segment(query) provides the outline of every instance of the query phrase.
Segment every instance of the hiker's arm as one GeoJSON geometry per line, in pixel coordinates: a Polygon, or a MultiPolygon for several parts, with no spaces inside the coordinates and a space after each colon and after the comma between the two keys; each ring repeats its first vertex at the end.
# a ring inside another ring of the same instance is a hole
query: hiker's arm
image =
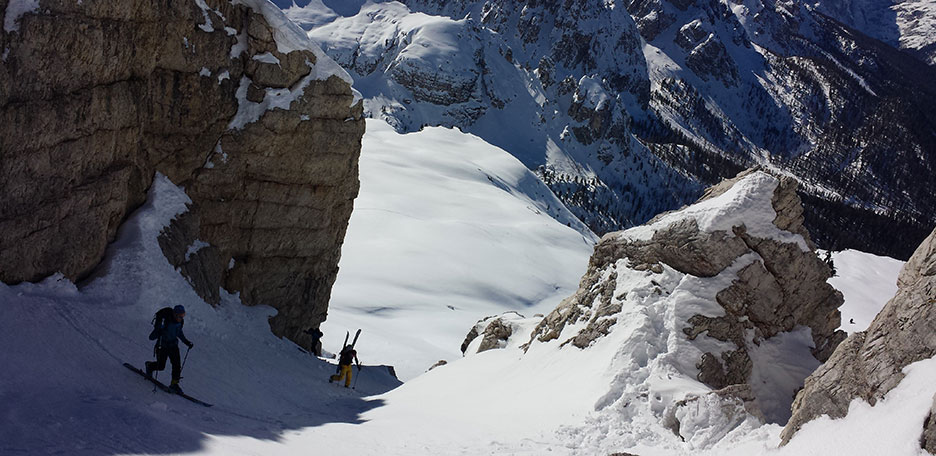
{"type": "Polygon", "coordinates": [[[193,345],[193,343],[188,340],[184,334],[184,333],[182,329],[180,327],[178,336],[180,340],[182,340],[190,349],[193,345]]]}

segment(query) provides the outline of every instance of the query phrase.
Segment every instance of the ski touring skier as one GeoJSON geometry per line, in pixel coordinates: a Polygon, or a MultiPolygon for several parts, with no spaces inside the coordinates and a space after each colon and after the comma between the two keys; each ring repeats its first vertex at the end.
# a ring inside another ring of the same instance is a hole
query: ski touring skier
{"type": "Polygon", "coordinates": [[[172,377],[169,388],[176,393],[183,393],[179,384],[181,377],[181,365],[178,341],[181,340],[190,350],[194,344],[186,338],[183,331],[185,312],[185,308],[181,305],[177,305],[173,308],[167,307],[159,310],[154,317],[154,328],[149,336],[149,340],[157,340],[154,350],[156,361],[146,361],[145,366],[145,375],[152,379],[154,371],[161,371],[165,369],[167,359],[172,363],[171,373],[172,377]]]}
{"type": "Polygon", "coordinates": [[[321,339],[324,335],[321,330],[317,327],[309,327],[304,333],[312,336],[312,340],[310,344],[310,347],[313,354],[318,357],[322,357],[322,346],[321,339]]]}
{"type": "Polygon", "coordinates": [[[339,373],[331,376],[329,380],[329,383],[345,379],[345,388],[349,388],[352,380],[352,371],[351,367],[352,361],[357,364],[359,374],[360,373],[361,367],[360,361],[358,360],[356,350],[354,350],[353,345],[345,345],[343,349],[341,350],[339,360],[339,373]]]}

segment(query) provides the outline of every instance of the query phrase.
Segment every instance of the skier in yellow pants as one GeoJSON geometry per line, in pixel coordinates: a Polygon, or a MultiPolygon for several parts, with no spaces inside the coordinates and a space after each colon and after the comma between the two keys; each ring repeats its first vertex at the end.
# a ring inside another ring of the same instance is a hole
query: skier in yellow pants
{"type": "Polygon", "coordinates": [[[352,372],[351,365],[353,360],[358,366],[359,371],[360,369],[360,363],[356,355],[356,351],[352,349],[350,345],[346,345],[340,352],[339,365],[339,373],[331,376],[328,383],[339,381],[343,378],[345,378],[345,387],[347,388],[351,385],[352,372]]]}

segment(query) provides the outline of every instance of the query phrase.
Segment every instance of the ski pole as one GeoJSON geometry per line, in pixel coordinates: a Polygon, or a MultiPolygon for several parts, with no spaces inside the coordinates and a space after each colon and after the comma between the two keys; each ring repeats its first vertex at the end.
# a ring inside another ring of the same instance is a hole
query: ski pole
{"type": "MultiPolygon", "coordinates": [[[[152,392],[154,393],[157,391],[158,373],[160,371],[154,371],[153,376],[154,384],[152,392]]],[[[157,340],[157,342],[154,346],[154,357],[155,355],[158,361],[158,353],[161,347],[160,344],[160,340],[157,340]]]]}
{"type": "Polygon", "coordinates": [[[361,367],[362,366],[358,365],[358,374],[359,375],[355,376],[354,384],[352,387],[352,389],[356,389],[356,385],[359,378],[361,374],[361,367]]]}
{"type": "Polygon", "coordinates": [[[185,356],[182,363],[181,364],[179,372],[181,378],[181,374],[188,356],[190,350],[191,349],[187,347],[185,356]]]}

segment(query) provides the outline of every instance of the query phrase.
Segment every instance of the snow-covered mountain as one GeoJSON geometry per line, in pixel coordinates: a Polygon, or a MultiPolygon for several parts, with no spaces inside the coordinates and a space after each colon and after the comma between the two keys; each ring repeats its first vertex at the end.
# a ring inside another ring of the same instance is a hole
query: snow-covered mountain
{"type": "Polygon", "coordinates": [[[813,1],[812,5],[816,11],[829,16],[863,33],[907,52],[932,65],[936,63],[936,3],[924,0],[852,0],[850,1],[813,1]]]}
{"type": "Polygon", "coordinates": [[[338,62],[352,74],[369,116],[385,119],[400,131],[414,131],[426,125],[457,126],[509,151],[542,178],[571,211],[598,233],[640,224],[656,213],[695,200],[703,187],[757,163],[797,177],[807,209],[807,224],[821,246],[858,248],[905,258],[935,221],[936,198],[917,183],[934,180],[933,154],[936,149],[936,110],[929,101],[936,96],[936,70],[886,44],[856,32],[800,3],[647,0],[620,3],[589,0],[569,2],[478,1],[332,2],[278,2],[338,62]]]}
{"type": "MultiPolygon", "coordinates": [[[[875,407],[858,404],[845,419],[810,422],[782,449],[776,450],[781,426],[722,414],[713,401],[689,401],[678,415],[686,442],[660,423],[663,401],[709,390],[692,377],[694,355],[709,342],[685,340],[673,312],[684,315],[733,274],[708,278],[683,276],[666,266],[661,273],[635,270],[617,280],[628,292],[627,318],[585,350],[563,343],[564,337],[523,350],[542,318],[531,313],[550,309],[574,287],[591,249],[589,234],[554,221],[569,216],[565,210],[542,206],[544,188],[516,159],[472,136],[441,128],[401,136],[377,121],[369,121],[361,156],[361,193],[349,230],[324,341],[326,350],[335,352],[346,327],[365,327],[358,346],[365,365],[354,393],[325,382],[335,365],[309,356],[290,342],[271,335],[266,321],[274,309],[242,306],[236,295],[224,293],[220,307],[206,305],[162,255],[156,236],[174,215],[184,212],[188,197],[166,178],[158,175],[145,205],[123,226],[97,278],[76,286],[58,276],[37,284],[0,285],[0,334],[6,368],[0,371],[0,454],[305,454],[325,451],[343,455],[556,454],[727,455],[880,454],[915,455],[911,422],[921,421],[930,401],[913,400],[934,395],[932,361],[912,365],[904,382],[875,407]],[[119,365],[122,360],[138,364],[152,354],[147,335],[152,311],[167,302],[184,304],[188,310],[186,333],[196,344],[187,359],[183,383],[188,392],[214,404],[210,410],[163,393],[119,365]],[[479,339],[467,346],[466,355],[400,385],[381,364],[405,365],[418,348],[428,352],[415,358],[434,359],[437,345],[456,351],[469,322],[456,336],[442,333],[468,319],[513,308],[529,314],[503,318],[514,332],[499,349],[476,353],[479,339]],[[497,297],[511,283],[519,296],[497,297]],[[505,235],[521,226],[528,237],[505,235]],[[450,198],[452,191],[478,198],[450,198]],[[456,268],[459,263],[471,266],[470,274],[456,268]],[[377,308],[396,296],[389,309],[377,308]],[[635,355],[647,354],[645,366],[635,355]]],[[[879,272],[879,281],[894,282],[893,260],[852,252],[833,256],[849,297],[874,294],[879,283],[852,276],[850,271],[879,272]]],[[[731,191],[693,211],[702,226],[716,227],[741,211],[766,212],[764,205],[736,204],[765,196],[757,184],[743,191],[731,191]]],[[[793,362],[809,359],[808,338],[797,332],[788,345],[762,344],[761,355],[793,362]]],[[[756,235],[770,223],[767,217],[743,217],[756,235]]],[[[570,336],[583,327],[572,324],[565,329],[570,336]]],[[[647,226],[624,235],[641,237],[647,226]]]]}

